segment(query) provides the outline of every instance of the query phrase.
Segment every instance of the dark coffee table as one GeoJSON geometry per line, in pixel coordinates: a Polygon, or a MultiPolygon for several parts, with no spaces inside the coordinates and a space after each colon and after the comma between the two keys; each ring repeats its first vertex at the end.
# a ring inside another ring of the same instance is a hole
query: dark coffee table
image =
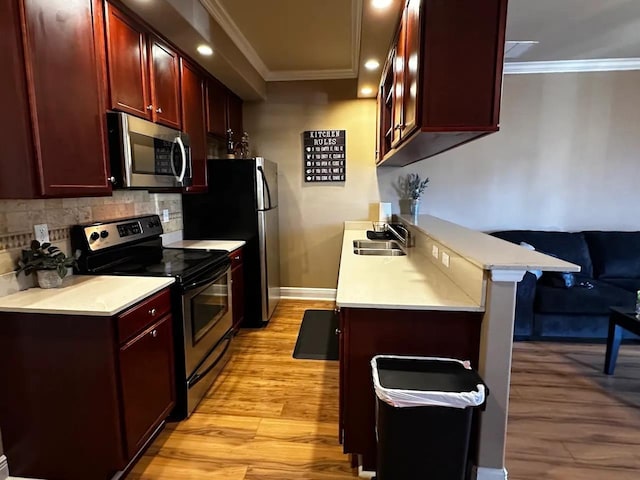
{"type": "Polygon", "coordinates": [[[622,337],[623,329],[628,330],[640,336],[640,321],[635,314],[620,308],[612,307],[610,312],[606,352],[605,359],[604,373],[610,375],[614,373],[615,366],[622,337]]]}

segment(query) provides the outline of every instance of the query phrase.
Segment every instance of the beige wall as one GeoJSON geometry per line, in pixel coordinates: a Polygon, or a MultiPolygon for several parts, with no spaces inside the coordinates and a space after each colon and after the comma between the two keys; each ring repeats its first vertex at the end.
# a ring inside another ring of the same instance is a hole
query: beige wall
{"type": "Polygon", "coordinates": [[[244,104],[244,125],[249,134],[252,153],[276,161],[279,166],[279,198],[281,246],[281,285],[289,287],[305,287],[336,288],[343,226],[345,220],[367,219],[369,215],[369,204],[379,200],[374,158],[375,142],[375,100],[355,100],[355,81],[338,81],[320,82],[310,81],[305,82],[280,82],[268,84],[268,99],[264,102],[244,104]],[[303,178],[302,135],[305,130],[346,129],[346,181],[342,183],[318,184],[305,184],[303,178]]]}
{"type": "Polygon", "coordinates": [[[640,217],[636,211],[640,201],[640,71],[567,74],[507,75],[504,80],[501,120],[501,131],[443,154],[403,168],[383,168],[378,170],[382,201],[392,201],[395,212],[399,210],[398,197],[393,188],[398,176],[413,172],[430,177],[431,181],[422,201],[420,210],[472,228],[487,230],[526,228],[575,230],[588,229],[617,229],[640,230],[640,217]]]}

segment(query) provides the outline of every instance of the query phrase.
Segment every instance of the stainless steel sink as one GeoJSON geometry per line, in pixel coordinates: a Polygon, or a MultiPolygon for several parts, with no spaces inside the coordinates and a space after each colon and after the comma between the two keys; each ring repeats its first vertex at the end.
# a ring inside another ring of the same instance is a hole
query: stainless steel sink
{"type": "Polygon", "coordinates": [[[406,255],[405,252],[399,249],[368,249],[364,248],[362,249],[354,248],[354,253],[358,255],[383,256],[402,256],[406,255]]]}
{"type": "Polygon", "coordinates": [[[383,241],[361,240],[354,240],[353,243],[354,248],[359,249],[401,249],[400,245],[395,241],[383,241]]]}
{"type": "Polygon", "coordinates": [[[406,255],[397,241],[382,241],[360,240],[353,241],[354,253],[360,255],[383,256],[401,256],[406,255]]]}

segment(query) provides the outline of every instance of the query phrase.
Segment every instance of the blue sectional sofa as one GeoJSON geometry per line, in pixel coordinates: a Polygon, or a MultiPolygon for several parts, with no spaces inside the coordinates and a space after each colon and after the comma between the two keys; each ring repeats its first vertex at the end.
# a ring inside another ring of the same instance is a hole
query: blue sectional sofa
{"type": "MultiPolygon", "coordinates": [[[[581,265],[581,272],[576,274],[544,272],[539,278],[533,272],[527,272],[517,288],[515,320],[515,340],[541,340],[545,339],[584,340],[605,339],[607,335],[609,307],[616,306],[631,310],[635,307],[636,291],[640,289],[640,232],[601,231],[568,232],[519,230],[492,232],[496,237],[518,244],[524,242],[539,251],[581,265]]],[[[636,337],[628,332],[627,337],[636,337]]]]}

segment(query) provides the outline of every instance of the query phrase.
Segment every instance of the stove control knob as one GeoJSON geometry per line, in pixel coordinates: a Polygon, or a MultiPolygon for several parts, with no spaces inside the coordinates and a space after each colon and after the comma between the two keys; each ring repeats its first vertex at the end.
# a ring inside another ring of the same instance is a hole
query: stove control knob
{"type": "Polygon", "coordinates": [[[98,232],[94,232],[90,234],[90,239],[92,242],[98,240],[100,236],[98,232]]]}
{"type": "Polygon", "coordinates": [[[151,221],[148,223],[148,227],[151,228],[155,226],[155,222],[151,221]]]}
{"type": "Polygon", "coordinates": [[[103,238],[107,238],[109,236],[109,232],[106,230],[104,230],[100,232],[100,236],[103,238]]]}

